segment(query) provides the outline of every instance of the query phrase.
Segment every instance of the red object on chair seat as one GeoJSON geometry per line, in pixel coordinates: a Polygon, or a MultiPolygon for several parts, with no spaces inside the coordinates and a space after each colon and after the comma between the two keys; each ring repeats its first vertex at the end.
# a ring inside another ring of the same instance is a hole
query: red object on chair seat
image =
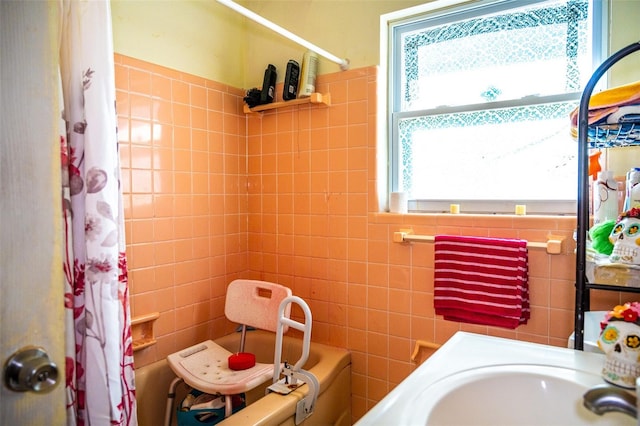
{"type": "Polygon", "coordinates": [[[251,353],[241,352],[242,353],[233,354],[228,357],[228,365],[231,370],[245,370],[255,366],[256,362],[255,355],[251,353]]]}

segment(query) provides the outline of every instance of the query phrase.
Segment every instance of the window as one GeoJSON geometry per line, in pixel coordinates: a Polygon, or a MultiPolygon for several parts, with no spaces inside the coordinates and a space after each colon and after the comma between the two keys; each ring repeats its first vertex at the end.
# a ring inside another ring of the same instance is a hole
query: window
{"type": "Polygon", "coordinates": [[[515,204],[526,204],[530,213],[574,213],[577,190],[577,142],[570,137],[568,113],[577,106],[583,87],[600,61],[602,2],[586,0],[504,0],[475,2],[433,11],[440,2],[426,4],[432,11],[409,19],[392,21],[389,25],[389,89],[390,185],[392,190],[408,192],[411,210],[428,211],[448,211],[450,203],[461,204],[464,212],[513,212],[515,204]]]}

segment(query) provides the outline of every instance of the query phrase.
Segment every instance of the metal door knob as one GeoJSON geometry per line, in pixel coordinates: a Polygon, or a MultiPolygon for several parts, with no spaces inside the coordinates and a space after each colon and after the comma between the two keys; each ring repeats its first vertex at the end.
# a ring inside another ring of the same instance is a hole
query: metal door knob
{"type": "Polygon", "coordinates": [[[55,363],[50,360],[44,349],[37,347],[25,347],[16,352],[7,362],[5,366],[5,382],[9,389],[19,392],[30,391],[37,393],[45,393],[50,391],[56,386],[58,377],[58,369],[55,363]]]}

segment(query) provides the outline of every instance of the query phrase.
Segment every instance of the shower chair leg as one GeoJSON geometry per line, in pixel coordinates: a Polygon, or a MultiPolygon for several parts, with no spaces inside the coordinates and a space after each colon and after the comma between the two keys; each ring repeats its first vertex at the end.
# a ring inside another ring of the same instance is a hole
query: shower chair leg
{"type": "Polygon", "coordinates": [[[165,426],[171,426],[172,415],[173,411],[173,407],[176,394],[175,393],[176,388],[179,383],[183,382],[183,379],[177,377],[172,380],[170,385],[167,400],[165,416],[165,426]]]}

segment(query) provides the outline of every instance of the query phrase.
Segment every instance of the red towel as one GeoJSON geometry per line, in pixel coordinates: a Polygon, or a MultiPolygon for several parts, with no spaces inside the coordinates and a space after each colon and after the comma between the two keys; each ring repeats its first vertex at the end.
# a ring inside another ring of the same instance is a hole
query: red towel
{"type": "Polygon", "coordinates": [[[434,286],[434,305],[436,314],[441,315],[447,320],[486,325],[498,326],[513,329],[522,324],[526,324],[530,316],[528,282],[528,255],[526,240],[440,235],[435,237],[434,286]]]}

